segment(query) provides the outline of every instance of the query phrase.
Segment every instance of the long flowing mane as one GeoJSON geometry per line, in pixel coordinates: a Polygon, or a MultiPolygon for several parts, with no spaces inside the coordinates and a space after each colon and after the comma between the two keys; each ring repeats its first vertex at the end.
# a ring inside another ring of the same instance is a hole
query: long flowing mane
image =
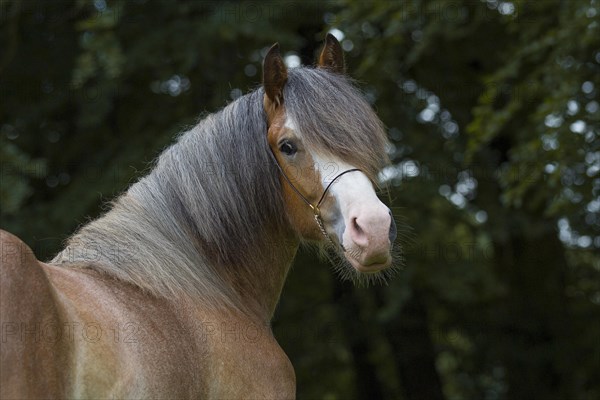
{"type": "MultiPolygon", "coordinates": [[[[238,278],[251,275],[256,267],[268,258],[264,254],[277,250],[272,239],[290,234],[290,227],[285,214],[278,172],[269,155],[266,117],[263,107],[264,90],[260,88],[236,100],[217,113],[211,114],[179,137],[177,141],[160,155],[152,171],[115,200],[107,213],[83,227],[68,240],[66,248],[54,258],[51,262],[93,269],[130,283],[159,296],[203,298],[212,304],[231,304],[236,290],[227,283],[232,273],[238,278]]],[[[386,136],[379,119],[348,78],[319,69],[301,67],[290,70],[284,96],[287,114],[294,121],[307,145],[334,155],[359,167],[372,177],[387,160],[385,153],[386,136]]]]}

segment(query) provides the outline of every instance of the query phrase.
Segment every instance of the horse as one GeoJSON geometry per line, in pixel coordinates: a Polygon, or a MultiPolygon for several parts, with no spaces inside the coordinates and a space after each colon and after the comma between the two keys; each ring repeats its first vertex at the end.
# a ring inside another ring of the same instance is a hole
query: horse
{"type": "Polygon", "coordinates": [[[397,231],[390,209],[376,197],[378,171],[389,162],[386,154],[387,138],[383,124],[345,71],[342,47],[334,37],[328,34],[315,66],[287,68],[276,42],[263,59],[263,84],[200,121],[161,153],[149,172],[113,201],[103,215],[85,225],[66,241],[64,249],[47,263],[38,261],[29,247],[12,234],[2,231],[1,302],[2,342],[0,396],[4,398],[195,398],[212,399],[257,398],[295,399],[296,381],[292,364],[273,336],[270,323],[292,261],[301,243],[313,243],[331,255],[343,277],[369,281],[386,278],[395,265],[393,246],[397,231]]]}

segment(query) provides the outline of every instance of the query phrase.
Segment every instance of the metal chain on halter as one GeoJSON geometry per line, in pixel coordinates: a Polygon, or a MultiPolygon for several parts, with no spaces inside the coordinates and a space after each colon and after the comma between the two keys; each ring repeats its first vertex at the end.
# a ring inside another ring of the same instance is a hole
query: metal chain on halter
{"type": "MultiPolygon", "coordinates": [[[[321,232],[329,242],[332,246],[334,249],[336,246],[335,242],[331,239],[330,235],[326,232],[322,219],[319,214],[314,214],[315,221],[316,221],[321,232]]],[[[339,245],[342,249],[342,251],[346,251],[342,243],[339,243],[339,245]]]]}
{"type": "MultiPolygon", "coordinates": [[[[284,178],[290,186],[307,205],[313,210],[314,218],[321,232],[333,247],[337,247],[335,243],[327,232],[324,225],[319,207],[325,198],[328,191],[334,182],[342,176],[350,172],[361,171],[359,168],[355,168],[344,171],[334,177],[325,189],[316,205],[313,205],[294,185],[286,174],[271,150],[269,153],[275,164],[284,178]]],[[[342,243],[338,244],[344,252],[345,249],[342,243]]]]}

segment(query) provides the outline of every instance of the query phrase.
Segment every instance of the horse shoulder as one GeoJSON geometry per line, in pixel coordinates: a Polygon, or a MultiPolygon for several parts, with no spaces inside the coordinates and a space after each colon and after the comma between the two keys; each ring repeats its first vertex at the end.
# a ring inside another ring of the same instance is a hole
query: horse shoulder
{"type": "Polygon", "coordinates": [[[35,257],[32,250],[16,236],[4,231],[0,231],[0,248],[1,252],[0,275],[0,316],[2,332],[1,342],[2,346],[0,365],[0,398],[26,397],[30,398],[43,397],[64,397],[66,383],[60,367],[65,364],[67,351],[62,351],[65,344],[58,336],[61,323],[61,311],[56,302],[55,293],[40,263],[35,257]]]}
{"type": "Polygon", "coordinates": [[[251,320],[224,317],[214,322],[210,328],[204,330],[211,358],[209,375],[211,384],[208,398],[253,398],[276,399],[295,399],[296,381],[294,369],[288,357],[276,341],[268,324],[257,323],[251,320]]]}
{"type": "Polygon", "coordinates": [[[269,336],[257,350],[259,355],[256,367],[260,368],[264,371],[264,375],[260,381],[257,394],[262,391],[265,398],[278,399],[295,399],[296,385],[296,378],[294,369],[288,357],[272,335],[269,328],[269,336]]]}

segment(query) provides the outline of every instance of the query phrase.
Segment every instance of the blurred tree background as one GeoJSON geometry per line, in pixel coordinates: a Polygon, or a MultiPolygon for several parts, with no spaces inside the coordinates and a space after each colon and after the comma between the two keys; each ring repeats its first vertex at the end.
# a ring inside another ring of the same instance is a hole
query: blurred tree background
{"type": "Polygon", "coordinates": [[[260,2],[212,1],[4,0],[0,2],[0,104],[1,226],[23,238],[42,260],[51,257],[70,233],[103,210],[104,204],[145,173],[151,160],[182,130],[260,84],[262,56],[273,42],[280,41],[288,65],[312,64],[326,32],[335,33],[345,49],[348,68],[389,129],[393,165],[382,172],[401,228],[405,265],[389,286],[363,288],[339,281],[328,266],[309,252],[299,253],[273,323],[276,336],[296,367],[299,399],[600,399],[600,4],[599,0],[518,0],[280,1],[260,2]]]}

